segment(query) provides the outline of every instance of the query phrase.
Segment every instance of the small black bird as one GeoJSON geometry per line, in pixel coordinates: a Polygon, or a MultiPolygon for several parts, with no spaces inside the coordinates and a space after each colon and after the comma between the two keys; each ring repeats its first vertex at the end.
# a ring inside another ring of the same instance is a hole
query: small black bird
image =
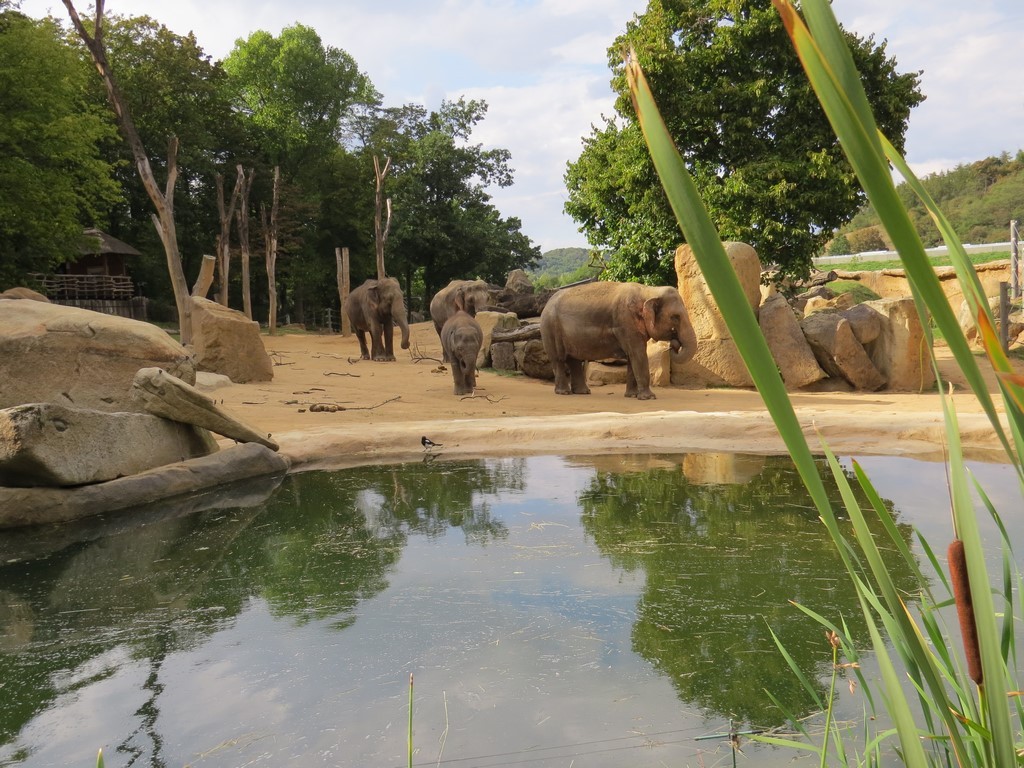
{"type": "Polygon", "coordinates": [[[444,444],[439,444],[432,441],[425,436],[421,436],[421,443],[426,451],[428,451],[435,447],[442,447],[444,444]]]}

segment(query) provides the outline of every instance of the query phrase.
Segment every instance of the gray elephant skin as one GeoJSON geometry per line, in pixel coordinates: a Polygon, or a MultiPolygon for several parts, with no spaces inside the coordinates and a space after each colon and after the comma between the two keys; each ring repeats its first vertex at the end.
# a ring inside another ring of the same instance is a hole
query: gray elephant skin
{"type": "MultiPolygon", "coordinates": [[[[447,287],[441,289],[432,299],[429,306],[431,318],[440,339],[443,326],[448,319],[461,309],[474,318],[476,313],[486,308],[490,300],[489,284],[482,280],[452,280],[447,287]]],[[[444,352],[443,362],[449,362],[448,353],[444,352]]]]}
{"type": "Polygon", "coordinates": [[[440,333],[442,346],[446,357],[450,362],[454,383],[454,395],[473,394],[476,387],[476,362],[483,340],[483,334],[480,324],[467,312],[460,309],[445,322],[440,333]]]}
{"type": "Polygon", "coordinates": [[[634,283],[598,282],[560,290],[548,301],[541,314],[540,327],[545,350],[552,364],[557,394],[589,394],[585,373],[585,362],[615,358],[627,360],[627,381],[625,396],[646,400],[656,398],[650,387],[650,372],[646,346],[649,339],[669,342],[678,363],[692,358],[697,348],[696,336],[680,294],[675,287],[652,287],[634,283]]]}
{"type": "Polygon", "coordinates": [[[404,299],[398,279],[387,277],[382,279],[370,279],[350,292],[344,303],[343,310],[349,318],[360,344],[361,358],[379,361],[394,361],[393,338],[395,324],[401,331],[401,349],[408,349],[410,344],[404,299]],[[370,347],[368,348],[366,338],[367,332],[370,337],[370,347]]]}

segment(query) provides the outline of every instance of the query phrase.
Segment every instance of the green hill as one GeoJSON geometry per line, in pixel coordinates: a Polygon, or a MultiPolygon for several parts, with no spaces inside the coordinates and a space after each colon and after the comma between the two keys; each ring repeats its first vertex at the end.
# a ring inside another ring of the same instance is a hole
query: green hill
{"type": "MultiPolygon", "coordinates": [[[[960,240],[965,243],[1005,242],[1009,239],[1010,220],[1024,220],[1024,151],[1018,151],[1013,159],[1006,151],[998,157],[991,157],[969,164],[960,165],[951,170],[930,175],[922,179],[922,184],[952,223],[960,240]]],[[[827,248],[828,253],[854,253],[891,247],[880,227],[878,217],[872,206],[866,206],[844,227],[837,232],[837,236],[827,248]]],[[[897,190],[926,246],[941,245],[942,239],[923,205],[905,183],[899,183],[897,190]]]]}
{"type": "Polygon", "coordinates": [[[537,288],[553,288],[593,276],[599,271],[590,266],[591,251],[584,248],[561,248],[544,252],[534,268],[529,271],[537,288]]]}

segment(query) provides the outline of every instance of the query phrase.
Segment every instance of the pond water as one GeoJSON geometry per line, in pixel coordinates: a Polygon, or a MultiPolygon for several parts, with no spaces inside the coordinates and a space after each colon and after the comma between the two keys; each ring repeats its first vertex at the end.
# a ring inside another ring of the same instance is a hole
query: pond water
{"type": "MultiPolygon", "coordinates": [[[[233,490],[230,495],[56,529],[0,534],[0,766],[88,766],[102,747],[107,766],[271,766],[299,759],[304,766],[406,766],[409,678],[414,675],[413,739],[416,765],[495,766],[732,766],[729,730],[778,727],[783,721],[765,689],[801,715],[814,712],[770,638],[773,630],[807,674],[824,681],[832,656],[820,628],[789,603],[795,600],[863,634],[853,594],[829,539],[787,457],[694,454],[452,461],[427,455],[420,464],[306,473],[233,490]]],[[[943,466],[889,457],[860,459],[915,551],[914,526],[941,552],[950,538],[943,466]]],[[[1020,495],[1009,467],[983,464],[973,468],[1004,514],[1020,515],[1020,495]]],[[[761,766],[792,764],[794,753],[745,743],[742,750],[761,766]]],[[[865,702],[844,693],[842,707],[856,717],[865,702]]],[[[893,556],[896,580],[912,584],[893,556]]]]}

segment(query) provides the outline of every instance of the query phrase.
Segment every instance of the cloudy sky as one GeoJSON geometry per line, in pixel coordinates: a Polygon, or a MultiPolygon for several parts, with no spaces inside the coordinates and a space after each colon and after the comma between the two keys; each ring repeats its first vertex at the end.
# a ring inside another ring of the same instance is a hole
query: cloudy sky
{"type": "MultiPolygon", "coordinates": [[[[239,39],[260,28],[274,34],[297,21],[316,29],[325,43],[349,52],[391,106],[415,102],[434,110],[443,99],[485,99],[490,110],[473,135],[474,142],[510,149],[517,182],[510,190],[491,190],[502,215],[519,217],[525,234],[543,249],[587,245],[574,222],[561,211],[566,198],[563,179],[566,162],[579,156],[582,138],[613,106],[605,51],[631,18],[646,7],[646,0],[355,0],[177,0],[170,4],[143,0],[107,0],[107,13],[152,16],[179,34],[193,31],[205,52],[222,59],[239,39]]],[[[1024,146],[1024,68],[1018,52],[1024,29],[1024,2],[1009,0],[834,0],[834,10],[845,28],[887,43],[888,54],[895,57],[900,71],[923,71],[922,88],[928,99],[911,114],[907,145],[907,158],[919,176],[1024,146]]],[[[67,15],[59,0],[23,0],[22,10],[32,16],[67,15]]],[[[92,7],[79,0],[78,11],[85,12],[92,7]]]]}

